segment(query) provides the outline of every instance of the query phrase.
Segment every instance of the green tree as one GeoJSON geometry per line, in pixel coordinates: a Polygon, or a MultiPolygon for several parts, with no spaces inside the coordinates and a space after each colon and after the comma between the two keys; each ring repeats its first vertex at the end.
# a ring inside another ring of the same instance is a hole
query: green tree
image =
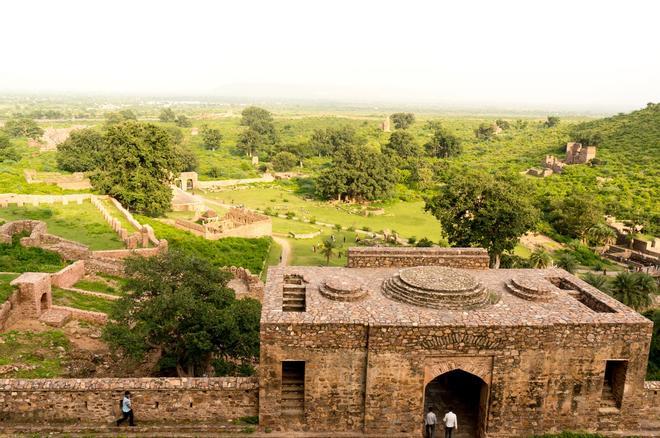
{"type": "Polygon", "coordinates": [[[276,171],[281,172],[287,171],[296,166],[298,162],[298,158],[293,154],[289,152],[283,151],[278,153],[274,156],[272,161],[273,167],[276,171]]]}
{"type": "Polygon", "coordinates": [[[236,301],[234,291],[226,286],[232,275],[214,267],[205,260],[172,251],[150,258],[134,256],[126,261],[126,295],[119,300],[110,315],[110,322],[105,326],[103,336],[112,348],[139,360],[149,351],[160,350],[163,357],[174,359],[178,376],[201,376],[209,373],[213,359],[233,360],[248,364],[258,358],[259,340],[260,303],[254,299],[246,298],[236,301]]]}
{"type": "Polygon", "coordinates": [[[491,124],[481,123],[478,128],[474,131],[476,138],[482,140],[488,140],[492,139],[495,135],[495,127],[491,124]]]}
{"type": "Polygon", "coordinates": [[[432,132],[432,137],[430,141],[426,143],[424,147],[427,153],[431,156],[439,158],[448,158],[454,156],[460,155],[462,151],[462,147],[459,139],[450,133],[438,122],[429,122],[427,126],[432,132]]]}
{"type": "Polygon", "coordinates": [[[161,112],[159,116],[159,120],[162,122],[174,122],[176,119],[176,115],[172,109],[170,108],[164,108],[161,112]]]}
{"type": "Polygon", "coordinates": [[[557,116],[548,116],[546,121],[544,123],[545,126],[549,128],[557,126],[560,122],[560,118],[557,116]]]}
{"type": "Polygon", "coordinates": [[[435,195],[426,199],[425,209],[438,218],[450,244],[454,246],[479,246],[487,249],[491,257],[491,267],[498,268],[500,257],[504,251],[512,251],[522,235],[534,227],[538,219],[538,212],[531,202],[532,192],[526,181],[517,175],[502,175],[496,176],[486,173],[465,169],[458,169],[447,173],[444,183],[435,195]]]}
{"type": "Polygon", "coordinates": [[[404,130],[397,130],[391,134],[388,142],[383,147],[383,153],[393,153],[402,158],[417,157],[420,153],[420,147],[415,142],[413,135],[404,130]]]}
{"type": "Polygon", "coordinates": [[[205,149],[214,151],[218,149],[222,143],[223,137],[222,133],[219,129],[211,128],[205,125],[203,125],[201,130],[202,144],[205,149]]]}
{"type": "Polygon", "coordinates": [[[395,113],[390,116],[391,121],[394,125],[395,129],[406,129],[414,123],[415,119],[415,115],[412,113],[405,113],[401,112],[399,113],[395,113]]]}
{"type": "Polygon", "coordinates": [[[343,127],[335,128],[317,129],[312,133],[309,144],[311,150],[319,156],[324,156],[331,155],[343,147],[356,144],[363,144],[364,142],[357,137],[355,129],[349,126],[341,126],[343,127]]]}
{"type": "Polygon", "coordinates": [[[386,198],[390,196],[398,179],[397,173],[393,171],[394,166],[389,158],[378,152],[353,145],[341,148],[334,154],[330,165],[323,170],[317,179],[317,192],[321,197],[349,201],[368,201],[386,198]]]}
{"type": "Polygon", "coordinates": [[[584,192],[577,192],[569,194],[558,203],[555,204],[553,210],[550,215],[550,219],[552,224],[558,232],[567,236],[580,239],[581,242],[586,242],[588,231],[602,220],[603,212],[600,206],[592,196],[584,192]]]}
{"type": "Polygon", "coordinates": [[[97,169],[103,161],[105,150],[105,140],[100,131],[90,128],[79,130],[74,130],[66,140],[57,147],[58,151],[56,157],[57,164],[60,169],[71,172],[88,172],[97,169]]]}
{"type": "Polygon", "coordinates": [[[609,281],[607,276],[593,273],[592,272],[588,272],[581,276],[583,280],[592,286],[606,293],[609,289],[609,281]]]}
{"type": "Polygon", "coordinates": [[[125,206],[134,211],[153,216],[160,215],[169,209],[172,196],[170,186],[173,176],[178,174],[184,167],[181,157],[166,130],[153,124],[128,121],[109,126],[104,134],[104,150],[101,163],[91,178],[95,188],[118,199],[125,206]]]}
{"type": "Polygon", "coordinates": [[[560,268],[565,270],[570,273],[574,273],[578,266],[576,259],[572,255],[568,254],[561,254],[557,260],[556,264],[560,268]]]}
{"type": "Polygon", "coordinates": [[[241,121],[241,125],[250,127],[254,127],[265,123],[268,124],[272,124],[273,122],[272,114],[268,111],[262,108],[251,106],[244,109],[241,113],[242,117],[241,121]]]}
{"type": "Polygon", "coordinates": [[[20,154],[16,150],[13,146],[8,135],[1,131],[0,132],[0,162],[9,161],[19,161],[21,158],[20,154]]]}
{"type": "Polygon", "coordinates": [[[25,137],[33,139],[38,139],[43,135],[44,131],[34,120],[26,117],[12,117],[5,122],[4,131],[12,137],[25,137]]]}
{"type": "Polygon", "coordinates": [[[184,115],[179,115],[176,117],[175,124],[178,126],[184,128],[188,128],[192,126],[192,123],[188,117],[184,115]]]}
{"type": "Polygon", "coordinates": [[[645,312],[643,315],[654,323],[648,361],[646,380],[651,381],[655,381],[660,380],[660,309],[653,309],[645,312]]]}
{"type": "Polygon", "coordinates": [[[107,113],[105,116],[106,120],[106,124],[110,125],[119,123],[130,120],[137,121],[137,115],[131,110],[127,109],[116,112],[107,113]]]}
{"type": "Polygon", "coordinates": [[[587,232],[588,240],[593,244],[599,246],[604,246],[606,247],[615,243],[616,239],[616,233],[607,225],[605,223],[599,222],[588,229],[587,232]]]}
{"type": "Polygon", "coordinates": [[[612,296],[624,304],[636,310],[640,310],[647,307],[652,303],[651,294],[656,292],[656,285],[654,279],[647,274],[639,273],[620,272],[612,281],[611,288],[612,296]]]}
{"type": "Polygon", "coordinates": [[[508,121],[501,119],[499,119],[495,122],[497,126],[503,130],[505,130],[509,129],[511,125],[510,124],[508,121]]]}
{"type": "Polygon", "coordinates": [[[179,127],[169,125],[164,127],[166,131],[167,131],[171,138],[173,143],[177,145],[181,145],[184,141],[184,137],[183,133],[179,127]]]}
{"type": "Polygon", "coordinates": [[[538,245],[532,252],[529,259],[529,268],[543,269],[548,267],[552,265],[552,255],[544,248],[538,245]]]}
{"type": "Polygon", "coordinates": [[[340,249],[340,245],[337,241],[330,238],[326,238],[323,242],[320,252],[322,255],[326,257],[326,264],[329,265],[330,259],[338,250],[339,247],[340,249]]]}

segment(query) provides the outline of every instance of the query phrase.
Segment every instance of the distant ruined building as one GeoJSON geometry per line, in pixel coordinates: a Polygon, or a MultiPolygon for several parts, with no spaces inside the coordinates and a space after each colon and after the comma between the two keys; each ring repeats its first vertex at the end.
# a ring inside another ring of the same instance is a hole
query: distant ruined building
{"type": "Polygon", "coordinates": [[[384,120],[384,121],[380,123],[380,129],[384,132],[391,132],[391,123],[390,118],[388,115],[384,120]]]}
{"type": "Polygon", "coordinates": [[[554,173],[561,173],[566,165],[579,164],[587,164],[596,157],[596,146],[584,146],[580,143],[576,142],[568,142],[566,145],[566,156],[563,161],[552,155],[547,155],[542,163],[542,168],[531,168],[524,172],[528,175],[540,177],[546,177],[551,175],[554,173]]]}

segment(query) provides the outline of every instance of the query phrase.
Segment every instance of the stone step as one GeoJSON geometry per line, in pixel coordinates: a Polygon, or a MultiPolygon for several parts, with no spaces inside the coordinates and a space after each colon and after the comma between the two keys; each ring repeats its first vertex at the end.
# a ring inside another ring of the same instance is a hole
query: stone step
{"type": "Polygon", "coordinates": [[[67,310],[61,309],[54,309],[52,308],[47,310],[39,316],[39,321],[51,326],[56,327],[63,327],[71,318],[71,312],[67,310]]]}
{"type": "Polygon", "coordinates": [[[439,292],[431,293],[426,291],[414,289],[414,290],[401,284],[394,277],[385,281],[382,289],[385,294],[396,300],[404,302],[412,305],[436,308],[454,308],[456,309],[484,304],[488,299],[488,293],[483,287],[465,294],[455,293],[443,293],[439,292]]]}
{"type": "Polygon", "coordinates": [[[331,300],[338,301],[353,302],[362,299],[366,294],[366,290],[361,290],[356,292],[352,291],[340,291],[336,292],[330,288],[323,286],[319,287],[319,292],[325,297],[331,300]]]}
{"type": "Polygon", "coordinates": [[[554,296],[550,294],[540,294],[537,292],[529,292],[528,289],[522,289],[520,288],[512,282],[510,283],[506,283],[506,288],[514,295],[520,298],[530,301],[543,301],[543,302],[551,300],[554,296]]]}
{"type": "Polygon", "coordinates": [[[419,289],[409,286],[401,281],[398,277],[394,277],[386,280],[385,285],[391,288],[400,294],[409,295],[413,295],[417,298],[423,301],[428,299],[428,302],[453,301],[463,297],[464,297],[467,302],[470,298],[479,296],[484,292],[484,288],[481,285],[479,288],[467,291],[455,292],[446,292],[430,291],[423,289],[419,289]]]}
{"type": "Polygon", "coordinates": [[[421,292],[440,293],[455,294],[459,294],[468,293],[482,288],[482,285],[478,283],[472,287],[453,291],[454,290],[448,290],[444,291],[439,289],[429,289],[421,286],[415,285],[409,283],[399,275],[397,274],[390,279],[398,282],[408,288],[421,292]]]}

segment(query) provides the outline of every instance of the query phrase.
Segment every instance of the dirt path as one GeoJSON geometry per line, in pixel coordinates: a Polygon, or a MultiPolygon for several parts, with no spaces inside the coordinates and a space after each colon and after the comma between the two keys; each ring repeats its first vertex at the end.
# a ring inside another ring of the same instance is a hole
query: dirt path
{"type": "Polygon", "coordinates": [[[280,237],[272,236],[273,240],[280,245],[282,250],[280,260],[279,266],[285,266],[289,265],[292,250],[289,242],[287,239],[280,237]]]}

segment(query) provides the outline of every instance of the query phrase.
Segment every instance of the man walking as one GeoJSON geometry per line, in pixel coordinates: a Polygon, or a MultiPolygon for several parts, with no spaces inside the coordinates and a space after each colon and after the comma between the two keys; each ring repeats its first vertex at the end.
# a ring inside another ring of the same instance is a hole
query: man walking
{"type": "Polygon", "coordinates": [[[124,396],[121,403],[122,418],[118,419],[116,423],[118,426],[126,420],[129,419],[129,426],[135,426],[134,421],[134,417],[132,409],[131,396],[129,391],[125,391],[124,396]]]}
{"type": "Polygon", "coordinates": [[[452,438],[453,431],[458,429],[457,422],[457,416],[453,413],[451,407],[448,412],[444,415],[443,421],[445,425],[445,438],[452,438]]]}
{"type": "Polygon", "coordinates": [[[437,425],[437,418],[434,412],[433,413],[433,408],[430,407],[425,417],[425,422],[426,434],[427,438],[434,438],[436,423],[437,425]]]}

